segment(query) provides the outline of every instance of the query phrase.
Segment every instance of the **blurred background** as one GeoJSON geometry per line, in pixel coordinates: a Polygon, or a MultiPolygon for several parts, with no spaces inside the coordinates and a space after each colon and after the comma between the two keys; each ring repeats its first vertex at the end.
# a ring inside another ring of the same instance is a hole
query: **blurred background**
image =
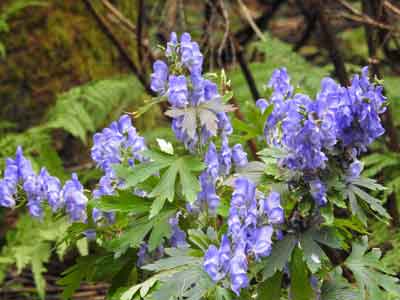
{"type": "MultiPolygon", "coordinates": [[[[251,153],[255,153],[260,144],[251,135],[251,119],[255,101],[264,96],[264,87],[275,67],[286,67],[299,90],[314,95],[318,91],[322,77],[331,76],[346,86],[350,81],[352,74],[359,72],[362,66],[370,65],[370,75],[384,85],[389,107],[384,116],[386,134],[364,157],[365,175],[376,178],[389,187],[383,198],[392,217],[391,228],[370,222],[370,246],[378,246],[385,252],[384,259],[388,266],[400,274],[400,240],[398,204],[400,197],[400,145],[399,140],[400,104],[400,2],[394,0],[153,0],[3,0],[0,4],[0,166],[3,170],[5,157],[14,155],[17,145],[21,145],[36,167],[45,165],[51,173],[65,180],[71,172],[77,172],[85,185],[89,187],[96,183],[100,175],[90,158],[91,136],[124,112],[134,112],[151,102],[153,95],[149,87],[152,64],[163,52],[159,45],[165,45],[171,31],[189,32],[200,45],[205,58],[207,72],[225,70],[234,94],[232,102],[240,108],[235,113],[239,121],[235,122],[236,139],[247,144],[251,153]]],[[[58,299],[74,294],[74,299],[104,299],[107,283],[94,285],[89,282],[76,290],[61,294],[62,290],[57,283],[61,273],[74,263],[79,252],[83,256],[89,252],[85,239],[77,241],[75,250],[65,251],[68,246],[61,240],[70,223],[63,219],[45,219],[40,222],[27,217],[24,209],[7,210],[0,209],[0,299],[58,299]]],[[[161,135],[174,139],[170,131],[164,127],[169,122],[162,114],[164,107],[155,105],[140,118],[135,119],[135,125],[151,145],[161,135]]],[[[96,281],[101,280],[101,263],[96,272],[96,281]]]]}

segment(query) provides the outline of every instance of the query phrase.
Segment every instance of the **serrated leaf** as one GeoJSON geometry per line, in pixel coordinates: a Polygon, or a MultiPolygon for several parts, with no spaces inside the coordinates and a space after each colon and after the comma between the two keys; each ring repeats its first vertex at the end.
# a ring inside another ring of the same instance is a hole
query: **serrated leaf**
{"type": "Polygon", "coordinates": [[[171,203],[174,199],[175,191],[175,183],[177,176],[179,168],[179,164],[173,164],[165,171],[156,187],[153,190],[149,195],[149,197],[158,197],[168,199],[171,203]]]}
{"type": "Polygon", "coordinates": [[[314,299],[315,297],[313,290],[311,286],[309,278],[309,274],[307,266],[303,260],[303,256],[302,252],[299,248],[295,248],[293,252],[292,259],[290,263],[290,267],[291,285],[290,284],[291,298],[298,300],[307,300],[314,299]]]}
{"type": "Polygon", "coordinates": [[[321,288],[321,300],[360,300],[360,295],[359,290],[349,284],[342,276],[341,272],[337,271],[341,268],[337,268],[329,273],[329,278],[324,281],[321,288]]]}
{"type": "Polygon", "coordinates": [[[155,262],[141,267],[142,269],[150,271],[155,271],[157,272],[165,270],[172,269],[183,266],[188,265],[199,265],[202,263],[203,259],[201,258],[189,256],[177,256],[175,257],[170,257],[162,259],[159,260],[155,262]]]}
{"type": "Polygon", "coordinates": [[[203,271],[201,267],[194,267],[189,269],[178,272],[172,275],[168,278],[161,279],[163,283],[160,288],[155,291],[151,296],[156,300],[175,299],[198,300],[203,299],[203,297],[214,285],[209,276],[203,271]]]}
{"type": "Polygon", "coordinates": [[[179,175],[182,191],[182,193],[185,198],[187,202],[192,203],[197,199],[197,195],[200,190],[201,190],[199,182],[197,178],[191,173],[189,165],[184,162],[180,164],[179,169],[179,175]]]}
{"type": "Polygon", "coordinates": [[[319,245],[315,242],[313,234],[313,230],[310,230],[302,234],[299,242],[302,250],[303,250],[304,257],[308,267],[312,273],[316,273],[321,267],[322,261],[328,261],[328,258],[319,245]]]}
{"type": "Polygon", "coordinates": [[[164,218],[162,218],[157,222],[155,224],[150,235],[148,243],[148,248],[150,252],[157,248],[162,242],[164,238],[169,238],[171,234],[171,228],[169,224],[169,219],[170,215],[166,214],[164,218]]]}
{"type": "Polygon", "coordinates": [[[388,219],[392,218],[390,216],[385,209],[381,204],[381,201],[373,197],[372,196],[356,186],[352,185],[348,188],[350,189],[361,199],[368,203],[372,210],[373,210],[382,216],[388,219]]]}
{"type": "Polygon", "coordinates": [[[381,253],[379,249],[373,249],[368,252],[368,238],[365,236],[359,241],[354,242],[352,246],[352,251],[350,255],[344,263],[352,272],[356,280],[360,287],[362,299],[384,299],[385,295],[385,291],[395,296],[400,297],[400,287],[398,278],[394,277],[383,265],[380,260],[381,256],[381,253]]]}
{"type": "Polygon", "coordinates": [[[129,168],[131,172],[122,174],[121,168],[117,174],[118,175],[125,175],[125,177],[120,177],[124,179],[124,183],[122,187],[124,189],[128,189],[134,187],[138,184],[145,181],[145,180],[154,175],[162,169],[168,166],[170,162],[158,161],[151,162],[145,162],[135,166],[134,168],[129,168]]]}
{"type": "Polygon", "coordinates": [[[271,254],[265,261],[265,267],[263,271],[263,275],[264,279],[267,279],[274,275],[278,271],[282,271],[285,265],[289,262],[291,258],[292,252],[297,242],[295,235],[288,234],[281,240],[274,243],[271,254]]]}
{"type": "MultiPolygon", "coordinates": [[[[130,247],[135,248],[139,247],[145,236],[152,230],[160,224],[166,226],[167,221],[175,212],[175,210],[169,210],[161,213],[154,218],[150,219],[146,216],[132,222],[124,232],[119,237],[112,240],[108,242],[107,247],[111,250],[115,252],[115,256],[118,257],[123,253],[130,247]]],[[[152,247],[157,247],[162,240],[165,235],[163,234],[167,232],[163,230],[161,234],[157,232],[154,235],[152,239],[152,247]]]]}

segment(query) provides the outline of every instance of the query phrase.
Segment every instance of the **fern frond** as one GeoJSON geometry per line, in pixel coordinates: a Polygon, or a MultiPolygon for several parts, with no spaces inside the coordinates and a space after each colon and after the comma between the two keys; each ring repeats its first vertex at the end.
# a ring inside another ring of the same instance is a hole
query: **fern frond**
{"type": "Polygon", "coordinates": [[[123,77],[96,81],[74,88],[67,92],[60,95],[57,99],[56,104],[48,113],[48,123],[44,126],[49,129],[60,128],[65,130],[86,143],[87,133],[93,132],[98,128],[103,125],[110,115],[120,114],[128,105],[142,96],[143,92],[143,88],[139,82],[133,77],[129,76],[123,77]]]}

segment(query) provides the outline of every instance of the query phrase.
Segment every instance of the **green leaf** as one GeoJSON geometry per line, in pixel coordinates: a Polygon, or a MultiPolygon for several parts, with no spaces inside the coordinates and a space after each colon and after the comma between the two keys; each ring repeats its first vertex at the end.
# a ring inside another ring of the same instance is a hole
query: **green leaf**
{"type": "Polygon", "coordinates": [[[163,199],[168,199],[171,203],[174,199],[175,191],[175,183],[179,169],[179,165],[175,163],[173,163],[162,176],[158,184],[157,185],[149,195],[149,197],[159,197],[163,199]]]}
{"type": "Polygon", "coordinates": [[[79,288],[81,283],[86,277],[90,271],[92,266],[96,259],[96,257],[90,256],[78,257],[76,264],[66,270],[62,274],[63,277],[57,281],[57,284],[63,286],[64,288],[61,296],[63,300],[71,299],[75,291],[79,288]]]}
{"type": "Polygon", "coordinates": [[[150,251],[152,251],[158,247],[162,242],[164,238],[169,238],[171,235],[171,227],[169,223],[170,214],[166,214],[164,218],[160,218],[158,222],[155,223],[149,238],[148,245],[149,252],[150,251]]]}
{"type": "Polygon", "coordinates": [[[270,256],[265,260],[265,267],[263,271],[263,275],[264,279],[267,279],[274,275],[278,271],[282,271],[287,262],[289,262],[294,248],[296,244],[297,240],[294,235],[288,234],[281,240],[275,243],[270,256]]]}
{"type": "Polygon", "coordinates": [[[182,192],[182,193],[185,198],[187,202],[192,203],[197,199],[197,195],[200,190],[201,190],[200,185],[198,180],[191,172],[191,166],[183,161],[180,165],[179,170],[179,176],[181,184],[182,192]]]}
{"type": "Polygon", "coordinates": [[[155,248],[159,245],[164,237],[168,234],[167,230],[161,230],[159,226],[167,226],[168,220],[175,212],[175,210],[170,210],[163,212],[151,219],[146,216],[140,218],[132,222],[121,236],[112,240],[107,243],[109,249],[115,252],[115,256],[118,257],[123,253],[130,247],[135,248],[139,247],[145,236],[152,230],[156,229],[156,231],[151,239],[151,246],[155,248]]]}
{"type": "Polygon", "coordinates": [[[143,198],[136,196],[130,191],[119,190],[117,195],[104,196],[96,200],[94,204],[95,206],[103,211],[108,212],[119,212],[134,213],[138,214],[147,212],[150,208],[150,203],[143,198]]]}
{"type": "Polygon", "coordinates": [[[280,299],[281,291],[282,278],[283,274],[282,272],[276,272],[274,275],[260,284],[257,290],[258,292],[256,300],[278,300],[280,299]]]}
{"type": "Polygon", "coordinates": [[[292,259],[290,265],[290,272],[291,282],[290,289],[292,298],[298,300],[307,300],[314,299],[315,297],[313,290],[310,284],[309,275],[308,271],[307,266],[303,260],[303,256],[302,251],[297,247],[293,252],[292,259]]]}
{"type": "Polygon", "coordinates": [[[394,277],[392,273],[384,267],[380,260],[381,256],[381,251],[378,249],[373,249],[368,252],[368,239],[365,235],[361,240],[353,243],[351,253],[344,263],[352,272],[357,282],[360,287],[362,299],[385,299],[385,291],[394,296],[400,297],[400,287],[398,278],[394,277]]]}
{"type": "Polygon", "coordinates": [[[150,271],[159,271],[171,269],[187,265],[201,265],[203,259],[201,258],[189,256],[177,256],[175,257],[170,257],[162,259],[159,260],[155,262],[141,267],[142,269],[150,271]]]}
{"type": "Polygon", "coordinates": [[[134,168],[130,168],[129,167],[127,171],[120,169],[117,175],[125,175],[120,177],[124,179],[123,189],[128,189],[134,187],[138,184],[145,181],[150,177],[154,175],[162,169],[168,166],[170,162],[162,161],[155,161],[151,162],[145,162],[135,166],[134,168]]]}
{"type": "Polygon", "coordinates": [[[43,276],[43,274],[46,270],[45,266],[44,268],[44,263],[47,263],[50,257],[51,252],[49,244],[39,244],[39,247],[33,252],[32,257],[31,266],[32,264],[32,270],[36,287],[36,288],[41,299],[45,299],[45,290],[46,282],[43,276]]]}
{"type": "Polygon", "coordinates": [[[198,300],[203,299],[203,297],[214,285],[209,276],[203,270],[200,266],[196,267],[192,267],[189,269],[185,270],[175,273],[168,278],[162,278],[163,283],[160,288],[155,291],[151,296],[156,300],[175,299],[198,300]]]}
{"type": "Polygon", "coordinates": [[[361,189],[354,185],[352,185],[348,188],[352,191],[361,199],[368,203],[372,210],[373,210],[382,216],[388,219],[392,218],[390,216],[385,209],[381,204],[381,201],[373,197],[372,196],[361,189]]]}
{"type": "Polygon", "coordinates": [[[321,267],[322,261],[330,261],[326,255],[320,247],[314,240],[313,233],[311,229],[305,233],[301,235],[300,241],[300,245],[303,251],[304,257],[308,267],[312,273],[316,273],[321,267]]]}
{"type": "Polygon", "coordinates": [[[321,300],[360,300],[360,295],[359,290],[349,284],[342,276],[341,272],[338,272],[338,268],[333,270],[333,271],[329,273],[329,278],[323,281],[321,289],[321,300]]]}

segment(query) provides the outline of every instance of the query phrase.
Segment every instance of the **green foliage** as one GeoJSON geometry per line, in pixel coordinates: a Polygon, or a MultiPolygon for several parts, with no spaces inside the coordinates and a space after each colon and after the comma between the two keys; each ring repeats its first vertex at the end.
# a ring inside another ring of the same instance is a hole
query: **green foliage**
{"type": "Polygon", "coordinates": [[[381,256],[381,251],[376,248],[368,251],[368,241],[367,237],[363,237],[361,241],[353,242],[351,254],[343,264],[351,270],[357,282],[360,287],[362,299],[384,299],[386,291],[398,297],[400,296],[400,287],[398,278],[394,277],[394,273],[387,269],[380,260],[381,256]]]}
{"type": "Polygon", "coordinates": [[[169,218],[171,218],[176,211],[174,210],[168,210],[160,213],[156,216],[150,219],[146,216],[141,217],[131,222],[127,227],[120,237],[114,239],[109,242],[107,247],[114,252],[116,257],[120,256],[127,251],[130,247],[134,248],[138,248],[140,244],[144,239],[146,235],[150,233],[150,241],[149,248],[153,250],[162,242],[164,238],[170,236],[170,228],[168,222],[169,218]]]}
{"type": "Polygon", "coordinates": [[[116,169],[118,175],[125,180],[124,188],[126,189],[134,187],[143,182],[158,172],[163,171],[160,180],[154,188],[150,191],[149,197],[155,198],[151,207],[150,217],[156,216],[164,206],[166,199],[170,202],[174,201],[176,188],[176,182],[179,175],[181,193],[184,199],[192,204],[196,200],[197,193],[201,190],[197,179],[193,172],[200,172],[204,167],[203,163],[199,160],[190,156],[170,155],[159,152],[151,151],[145,151],[144,155],[152,161],[141,163],[133,169],[120,166],[116,169]]]}
{"type": "Polygon", "coordinates": [[[298,248],[296,248],[293,253],[290,265],[291,285],[291,295],[294,299],[299,300],[306,300],[313,299],[315,296],[312,288],[310,284],[308,268],[303,259],[302,251],[298,248]]]}
{"type": "Polygon", "coordinates": [[[116,78],[96,81],[74,88],[69,91],[58,96],[56,105],[49,110],[47,123],[42,127],[51,129],[56,128],[60,128],[87,143],[87,133],[93,132],[102,125],[110,117],[115,120],[128,105],[142,96],[143,92],[143,88],[137,80],[137,79],[131,76],[116,78]]]}
{"type": "Polygon", "coordinates": [[[203,258],[190,255],[190,250],[173,250],[165,249],[170,258],[161,259],[152,264],[144,266],[143,269],[147,270],[156,271],[157,273],[142,283],[133,286],[126,290],[121,296],[121,300],[131,300],[138,292],[142,298],[147,299],[161,300],[172,299],[201,300],[214,285],[209,277],[203,270],[201,266],[203,258]],[[153,293],[152,289],[158,281],[159,286],[153,293]]]}
{"type": "Polygon", "coordinates": [[[66,245],[60,241],[62,241],[70,224],[67,220],[66,217],[55,219],[50,214],[46,214],[42,222],[27,215],[21,215],[15,229],[8,232],[6,238],[7,243],[2,249],[0,260],[0,264],[1,278],[3,278],[6,270],[11,265],[15,264],[19,273],[26,267],[30,266],[32,270],[37,290],[39,295],[43,299],[45,295],[45,280],[42,275],[46,270],[44,264],[47,263],[54,249],[54,245],[56,245],[55,249],[61,259],[66,249],[66,245]]]}

